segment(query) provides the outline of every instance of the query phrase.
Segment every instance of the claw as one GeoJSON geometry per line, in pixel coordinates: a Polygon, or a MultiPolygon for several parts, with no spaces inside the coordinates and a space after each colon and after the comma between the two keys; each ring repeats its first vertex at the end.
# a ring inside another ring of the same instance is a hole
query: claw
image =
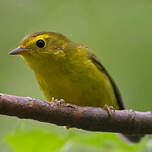
{"type": "Polygon", "coordinates": [[[61,104],[65,103],[64,99],[60,99],[59,101],[61,104]]]}
{"type": "Polygon", "coordinates": [[[51,102],[53,102],[57,104],[61,104],[65,103],[64,99],[59,99],[61,100],[55,99],[53,96],[51,102]]]}
{"type": "Polygon", "coordinates": [[[113,115],[112,114],[112,110],[114,110],[113,106],[108,106],[106,103],[103,108],[103,109],[107,111],[109,116],[113,115]]]}

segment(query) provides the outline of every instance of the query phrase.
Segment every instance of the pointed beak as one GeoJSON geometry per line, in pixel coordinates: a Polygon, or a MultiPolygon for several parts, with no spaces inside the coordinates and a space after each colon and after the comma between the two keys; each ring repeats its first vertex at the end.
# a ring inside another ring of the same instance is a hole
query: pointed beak
{"type": "Polygon", "coordinates": [[[19,55],[26,52],[30,50],[30,49],[18,47],[9,52],[9,55],[19,55]]]}

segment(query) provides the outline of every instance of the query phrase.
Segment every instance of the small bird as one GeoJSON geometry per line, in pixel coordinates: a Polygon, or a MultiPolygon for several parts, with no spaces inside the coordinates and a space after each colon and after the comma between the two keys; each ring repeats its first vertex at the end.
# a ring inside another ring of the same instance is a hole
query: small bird
{"type": "MultiPolygon", "coordinates": [[[[53,32],[36,32],[38,33],[33,33],[26,36],[20,42],[18,47],[11,51],[9,54],[14,55],[20,55],[24,60],[31,68],[34,72],[37,80],[44,95],[46,97],[47,101],[51,101],[53,97],[59,99],[63,99],[69,103],[75,104],[80,106],[84,106],[103,107],[106,105],[111,106],[115,109],[121,110],[125,108],[124,107],[119,91],[113,80],[105,68],[93,53],[86,47],[73,42],[63,35],[59,33],[53,32]]],[[[139,142],[142,136],[138,135],[130,136],[132,135],[123,135],[132,142],[139,142]]]]}

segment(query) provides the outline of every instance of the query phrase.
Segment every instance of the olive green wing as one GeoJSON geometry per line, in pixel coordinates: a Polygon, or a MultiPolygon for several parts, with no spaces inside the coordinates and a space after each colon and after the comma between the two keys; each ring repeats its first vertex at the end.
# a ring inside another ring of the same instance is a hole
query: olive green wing
{"type": "MultiPolygon", "coordinates": [[[[108,73],[107,71],[100,62],[100,60],[99,62],[95,55],[92,55],[91,58],[92,61],[100,71],[104,72],[109,79],[111,83],[114,90],[115,96],[116,96],[120,111],[121,110],[125,109],[124,108],[124,107],[119,91],[117,87],[111,77],[108,73]]],[[[121,137],[123,137],[122,139],[128,143],[137,143],[144,137],[143,133],[142,135],[131,135],[121,134],[121,137]]]]}
{"type": "Polygon", "coordinates": [[[105,73],[105,74],[109,79],[109,80],[111,83],[116,97],[119,107],[120,110],[124,109],[124,107],[121,96],[119,92],[119,90],[116,85],[115,83],[107,71],[104,67],[96,57],[95,55],[91,55],[91,59],[94,64],[94,66],[95,64],[97,68],[101,71],[105,73]]]}

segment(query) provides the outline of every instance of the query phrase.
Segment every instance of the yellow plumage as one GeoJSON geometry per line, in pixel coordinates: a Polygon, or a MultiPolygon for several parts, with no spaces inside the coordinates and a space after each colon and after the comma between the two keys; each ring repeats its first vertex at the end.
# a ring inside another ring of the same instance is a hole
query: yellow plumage
{"type": "MultiPolygon", "coordinates": [[[[87,106],[102,107],[105,105],[112,106],[116,109],[124,109],[119,92],[115,84],[106,70],[103,66],[97,59],[94,54],[92,54],[88,48],[82,45],[77,44],[71,41],[61,34],[53,32],[41,32],[37,33],[33,33],[27,36],[20,42],[19,47],[10,52],[10,54],[18,54],[22,56],[25,61],[31,68],[34,72],[38,81],[39,85],[45,96],[48,101],[51,101],[52,97],[59,99],[64,99],[66,102],[75,104],[81,106],[87,106]]],[[[135,142],[139,141],[140,136],[128,136],[126,137],[135,142]]]]}
{"type": "Polygon", "coordinates": [[[95,62],[94,63],[93,58],[96,59],[94,55],[85,47],[81,45],[76,44],[72,42],[62,35],[61,34],[51,33],[39,33],[27,36],[21,42],[19,46],[22,48],[29,48],[34,50],[21,54],[23,58],[30,66],[33,70],[39,83],[40,87],[48,101],[51,101],[52,97],[60,99],[65,99],[67,102],[82,106],[89,106],[102,107],[106,104],[112,106],[116,109],[119,109],[119,105],[117,101],[113,86],[110,81],[105,72],[99,69],[95,62]],[[39,48],[35,45],[37,40],[44,40],[46,46],[43,48],[39,48]]]}

